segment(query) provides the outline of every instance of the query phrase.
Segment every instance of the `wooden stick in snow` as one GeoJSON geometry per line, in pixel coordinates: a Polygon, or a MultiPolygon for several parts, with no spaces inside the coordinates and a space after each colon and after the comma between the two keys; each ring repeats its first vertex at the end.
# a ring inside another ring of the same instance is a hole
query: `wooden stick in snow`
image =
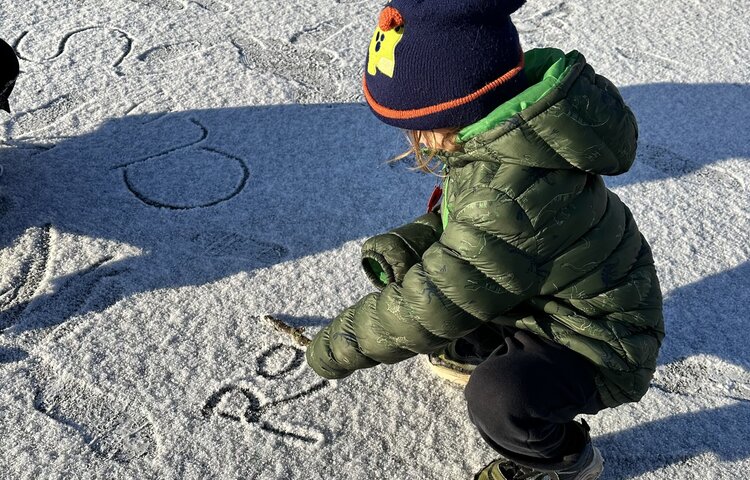
{"type": "Polygon", "coordinates": [[[294,327],[277,318],[270,315],[266,315],[262,318],[274,328],[274,329],[291,337],[292,340],[301,347],[306,348],[311,343],[311,339],[305,335],[304,330],[301,328],[294,327]]]}

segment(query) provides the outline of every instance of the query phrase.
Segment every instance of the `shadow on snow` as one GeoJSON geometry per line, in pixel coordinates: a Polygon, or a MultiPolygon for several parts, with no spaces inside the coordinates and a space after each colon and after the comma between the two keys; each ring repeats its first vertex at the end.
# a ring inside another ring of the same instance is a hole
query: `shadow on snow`
{"type": "MultiPolygon", "coordinates": [[[[698,412],[680,414],[636,426],[630,429],[601,436],[595,440],[606,452],[608,472],[604,478],[631,478],[670,465],[683,462],[704,453],[713,453],[723,461],[738,461],[750,457],[750,398],[740,398],[730,405],[698,412]]],[[[662,365],[675,363],[686,357],[698,354],[706,354],[717,357],[742,368],[750,374],[750,350],[748,344],[747,322],[750,317],[750,261],[735,268],[706,278],[677,290],[665,299],[665,315],[667,335],[659,359],[662,365]]],[[[685,382],[696,382],[702,379],[690,378],[690,372],[686,372],[685,382]]],[[[740,382],[740,386],[750,393],[750,384],[740,382]]],[[[710,371],[706,374],[712,377],[720,373],[710,371]]]]}
{"type": "MultiPolygon", "coordinates": [[[[387,157],[405,146],[399,133],[379,123],[362,104],[298,105],[234,108],[132,116],[109,120],[89,134],[64,139],[55,145],[42,145],[16,139],[12,148],[0,148],[0,164],[5,165],[5,174],[0,179],[0,247],[14,246],[5,270],[9,280],[0,285],[0,330],[10,327],[16,333],[58,325],[73,315],[102,310],[125,297],[145,291],[209,283],[240,272],[246,272],[335,249],[347,241],[370,236],[422,214],[434,180],[406,172],[404,167],[385,164],[387,157]],[[34,294],[61,253],[67,256],[85,254],[87,265],[75,273],[53,278],[53,293],[34,294]],[[102,252],[77,251],[74,242],[58,246],[67,233],[82,236],[97,243],[118,242],[114,247],[100,245],[102,252]],[[33,309],[46,315],[23,315],[33,309]]],[[[19,358],[19,352],[4,357],[19,358]]]]}

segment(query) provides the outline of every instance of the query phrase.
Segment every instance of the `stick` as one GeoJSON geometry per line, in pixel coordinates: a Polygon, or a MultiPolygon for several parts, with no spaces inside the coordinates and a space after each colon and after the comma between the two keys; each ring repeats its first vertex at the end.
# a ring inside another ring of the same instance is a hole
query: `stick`
{"type": "Polygon", "coordinates": [[[304,330],[301,328],[294,327],[277,318],[270,315],[266,315],[262,318],[274,328],[274,329],[291,337],[293,341],[305,349],[311,342],[311,339],[305,335],[304,330]]]}

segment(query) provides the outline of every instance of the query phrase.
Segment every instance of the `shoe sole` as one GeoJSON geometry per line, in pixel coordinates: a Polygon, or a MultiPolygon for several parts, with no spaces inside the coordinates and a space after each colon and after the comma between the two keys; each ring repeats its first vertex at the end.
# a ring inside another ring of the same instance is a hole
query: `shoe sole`
{"type": "Polygon", "coordinates": [[[425,360],[429,366],[433,374],[458,386],[463,387],[467,385],[470,378],[470,373],[460,372],[452,368],[445,366],[433,364],[426,355],[425,360]]]}
{"type": "Polygon", "coordinates": [[[597,480],[601,475],[604,469],[604,460],[602,455],[598,448],[594,447],[593,450],[593,458],[591,463],[583,470],[580,473],[574,480],[597,480]]]}

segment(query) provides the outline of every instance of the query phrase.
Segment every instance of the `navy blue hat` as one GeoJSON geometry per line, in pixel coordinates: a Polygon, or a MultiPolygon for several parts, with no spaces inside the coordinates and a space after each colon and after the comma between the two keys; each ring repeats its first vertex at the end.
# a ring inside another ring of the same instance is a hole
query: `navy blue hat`
{"type": "Polygon", "coordinates": [[[370,43],[363,82],[364,95],[373,112],[385,123],[404,129],[425,130],[468,125],[484,117],[499,105],[522,91],[527,85],[523,69],[523,54],[516,29],[509,16],[524,4],[524,0],[393,0],[381,11],[377,28],[370,43]]]}
{"type": "Polygon", "coordinates": [[[0,40],[0,109],[10,112],[8,98],[15,84],[15,81],[19,72],[19,64],[15,52],[12,47],[2,40],[0,40]]]}

